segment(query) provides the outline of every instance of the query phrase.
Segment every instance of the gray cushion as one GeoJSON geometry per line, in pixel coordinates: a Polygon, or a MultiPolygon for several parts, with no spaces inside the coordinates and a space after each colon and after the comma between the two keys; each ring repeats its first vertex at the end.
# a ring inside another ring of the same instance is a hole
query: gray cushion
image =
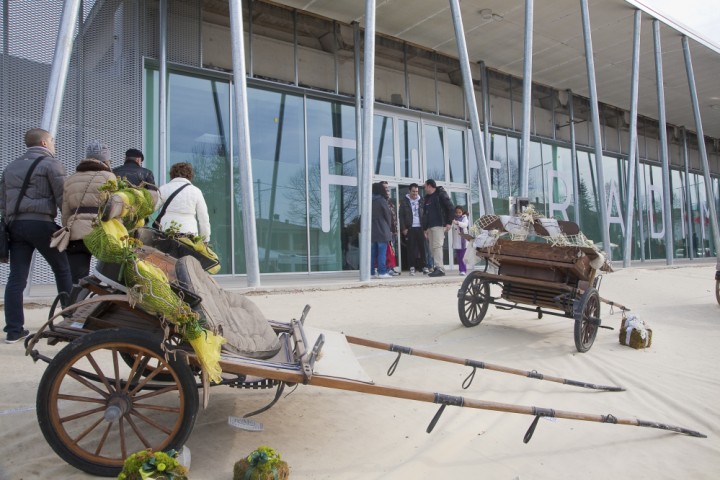
{"type": "Polygon", "coordinates": [[[208,273],[204,271],[199,261],[190,255],[178,259],[176,266],[176,275],[180,285],[203,299],[196,309],[207,323],[209,328],[217,331],[229,342],[222,347],[224,351],[253,358],[266,359],[272,357],[280,350],[281,346],[277,336],[258,307],[244,296],[236,292],[228,292],[222,289],[208,273]]]}

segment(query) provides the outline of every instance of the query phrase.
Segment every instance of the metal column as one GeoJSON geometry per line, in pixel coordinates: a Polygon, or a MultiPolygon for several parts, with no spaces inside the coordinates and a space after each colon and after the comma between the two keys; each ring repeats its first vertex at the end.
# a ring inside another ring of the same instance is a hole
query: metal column
{"type": "Polygon", "coordinates": [[[167,148],[168,144],[167,137],[167,45],[167,17],[168,9],[167,0],[160,0],[159,5],[159,112],[159,156],[158,163],[159,177],[157,180],[158,185],[164,185],[167,173],[167,148]]]}
{"type": "Polygon", "coordinates": [[[481,183],[479,190],[483,203],[485,214],[493,214],[494,210],[491,197],[491,185],[488,171],[480,125],[473,85],[467,48],[459,3],[459,0],[450,0],[450,5],[454,27],[460,62],[461,71],[463,79],[463,86],[468,109],[471,121],[471,127],[473,134],[473,143],[478,165],[478,171],[481,183]]]}
{"type": "Polygon", "coordinates": [[[660,23],[656,18],[653,22],[653,31],[656,73],[657,94],[658,102],[658,113],[660,152],[662,167],[663,216],[663,220],[665,236],[665,241],[666,261],[667,265],[673,265],[673,243],[671,209],[671,196],[669,176],[670,171],[669,166],[669,156],[667,142],[667,133],[662,60],[662,52],[660,38],[660,23]]]}
{"type": "Polygon", "coordinates": [[[361,217],[360,246],[360,281],[369,281],[371,269],[371,247],[370,243],[372,204],[371,183],[373,168],[372,154],[373,150],[374,85],[375,49],[375,0],[366,0],[365,7],[364,64],[364,87],[362,137],[362,169],[360,175],[360,187],[361,197],[360,211],[361,217]]]}
{"type": "Polygon", "coordinates": [[[685,178],[685,186],[684,190],[687,230],[686,246],[687,245],[686,257],[693,260],[695,256],[695,246],[692,241],[692,233],[693,229],[691,197],[690,192],[690,183],[689,160],[687,148],[687,132],[685,127],[682,127],[682,135],[683,145],[682,149],[685,178]]]}
{"type": "Polygon", "coordinates": [[[491,157],[491,139],[489,129],[491,122],[491,116],[489,98],[489,81],[487,67],[484,61],[480,61],[481,79],[481,86],[482,104],[484,124],[483,123],[484,131],[484,136],[485,156],[487,162],[491,157]]]}
{"type": "MultiPolygon", "coordinates": [[[[718,220],[715,206],[715,202],[710,175],[704,136],[694,76],[690,51],[687,36],[682,36],[682,43],[689,86],[696,128],[698,145],[698,149],[702,163],[704,180],[706,191],[706,198],[710,215],[711,225],[716,250],[720,252],[720,234],[718,231],[718,220]]],[[[720,260],[720,253],[718,253],[718,257],[720,260]]]]}
{"type": "Polygon", "coordinates": [[[523,114],[521,146],[521,156],[519,172],[519,192],[521,197],[528,197],[529,193],[529,174],[530,152],[530,139],[532,104],[532,54],[533,32],[533,0],[525,0],[525,28],[524,51],[523,88],[523,114]]]}
{"type": "MultiPolygon", "coordinates": [[[[363,172],[362,139],[362,101],[361,66],[361,53],[360,28],[358,22],[353,22],[354,62],[355,105],[355,118],[356,148],[356,158],[358,161],[357,171],[359,176],[363,172]]],[[[363,198],[367,192],[360,189],[358,199],[361,205],[363,205],[363,198]]]]}
{"type": "Polygon", "coordinates": [[[623,266],[627,268],[631,264],[632,244],[633,220],[635,197],[635,190],[637,139],[637,114],[638,94],[640,54],[640,41],[642,12],[636,9],[634,16],[634,28],[632,62],[631,99],[629,141],[628,158],[627,197],[626,203],[627,207],[627,212],[625,224],[625,235],[623,251],[623,266]]]}
{"type": "Polygon", "coordinates": [[[574,105],[574,97],[572,91],[568,89],[567,91],[568,97],[567,104],[568,108],[571,149],[571,166],[573,190],[574,208],[574,221],[579,227],[580,223],[580,199],[578,179],[578,168],[576,142],[575,136],[574,105]]]}
{"type": "Polygon", "coordinates": [[[598,200],[599,206],[600,226],[602,234],[603,249],[607,255],[609,260],[613,259],[609,236],[606,195],[603,168],[602,142],[601,138],[599,112],[591,35],[590,21],[587,0],[580,0],[581,8],[583,32],[585,47],[586,62],[592,119],[596,164],[598,200]]]}
{"type": "Polygon", "coordinates": [[[65,0],[54,55],[40,128],[46,130],[56,137],[60,114],[63,101],[68,70],[73,47],[75,27],[78,19],[81,0],[65,0]]]}
{"type": "Polygon", "coordinates": [[[235,116],[236,121],[239,158],[239,170],[241,182],[241,199],[245,248],[247,281],[248,287],[255,287],[260,286],[260,280],[253,187],[252,162],[250,147],[245,60],[244,40],[243,35],[242,0],[229,0],[232,54],[235,104],[236,105],[235,116]]]}

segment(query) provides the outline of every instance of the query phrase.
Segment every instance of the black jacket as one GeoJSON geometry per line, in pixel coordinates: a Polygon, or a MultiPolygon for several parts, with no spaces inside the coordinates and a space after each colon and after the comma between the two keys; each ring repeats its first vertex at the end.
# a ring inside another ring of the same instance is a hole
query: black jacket
{"type": "Polygon", "coordinates": [[[430,228],[448,225],[452,224],[453,215],[454,211],[454,207],[447,193],[443,187],[437,187],[436,191],[432,194],[425,197],[424,202],[424,209],[423,228],[426,230],[430,228]]]}
{"type": "Polygon", "coordinates": [[[114,168],[113,172],[118,178],[123,177],[131,184],[137,187],[142,186],[145,182],[145,187],[151,190],[157,190],[153,173],[151,170],[144,168],[131,160],[125,162],[122,166],[114,168]]]}

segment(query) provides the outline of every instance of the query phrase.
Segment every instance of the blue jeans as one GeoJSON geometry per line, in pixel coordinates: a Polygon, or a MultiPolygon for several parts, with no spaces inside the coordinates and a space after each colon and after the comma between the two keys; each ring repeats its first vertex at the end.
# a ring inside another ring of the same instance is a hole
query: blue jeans
{"type": "Polygon", "coordinates": [[[380,275],[387,273],[386,259],[387,249],[387,242],[371,242],[371,271],[376,262],[379,274],[380,275]]]}
{"type": "Polygon", "coordinates": [[[23,292],[27,284],[33,252],[37,249],[51,267],[55,277],[58,293],[63,292],[69,294],[72,288],[72,282],[69,264],[66,253],[50,247],[51,235],[59,228],[54,222],[33,220],[16,220],[9,225],[10,237],[10,259],[9,263],[10,271],[4,297],[5,326],[4,331],[8,333],[19,333],[23,331],[24,323],[23,298],[23,292]]]}

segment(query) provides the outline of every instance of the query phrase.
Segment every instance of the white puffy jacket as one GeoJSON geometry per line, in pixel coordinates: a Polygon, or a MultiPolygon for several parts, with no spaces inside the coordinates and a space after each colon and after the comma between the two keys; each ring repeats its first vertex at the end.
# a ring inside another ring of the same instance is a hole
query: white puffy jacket
{"type": "Polygon", "coordinates": [[[187,179],[179,177],[160,187],[160,202],[157,208],[161,209],[165,202],[177,189],[186,184],[191,184],[174,197],[168,207],[161,221],[162,228],[167,229],[174,220],[180,227],[180,232],[185,233],[199,234],[209,241],[211,232],[208,211],[202,192],[187,179]]]}

